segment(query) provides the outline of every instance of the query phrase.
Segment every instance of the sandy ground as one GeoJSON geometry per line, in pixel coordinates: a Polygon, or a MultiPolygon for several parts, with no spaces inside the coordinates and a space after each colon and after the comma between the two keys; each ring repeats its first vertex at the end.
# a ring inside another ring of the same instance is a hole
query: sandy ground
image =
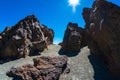
{"type": "MultiPolygon", "coordinates": [[[[114,80],[107,72],[107,70],[101,62],[100,62],[91,55],[90,54],[90,49],[89,51],[88,47],[85,47],[81,49],[80,53],[76,54],[78,53],[74,54],[76,53],[66,53],[66,55],[67,55],[69,59],[68,62],[68,66],[70,69],[71,70],[69,74],[62,74],[60,78],[60,80],[114,80]]],[[[23,58],[13,61],[7,62],[3,64],[0,64],[0,80],[12,80],[12,78],[6,76],[6,73],[9,69],[10,71],[10,69],[13,65],[14,67],[19,66],[26,64],[33,64],[33,63],[32,59],[36,57],[37,57],[39,56],[35,56],[31,57],[23,58]]],[[[61,47],[57,45],[50,45],[48,48],[48,50],[43,51],[40,56],[59,56],[64,54],[61,54],[59,50],[60,50],[61,47]]]]}

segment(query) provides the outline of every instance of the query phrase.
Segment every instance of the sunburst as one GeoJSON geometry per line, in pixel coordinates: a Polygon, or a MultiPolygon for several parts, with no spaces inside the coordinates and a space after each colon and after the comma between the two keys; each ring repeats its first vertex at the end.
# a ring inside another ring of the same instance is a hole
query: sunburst
{"type": "Polygon", "coordinates": [[[77,11],[76,10],[76,6],[77,6],[80,4],[80,0],[68,0],[69,5],[73,8],[73,12],[77,11]]]}

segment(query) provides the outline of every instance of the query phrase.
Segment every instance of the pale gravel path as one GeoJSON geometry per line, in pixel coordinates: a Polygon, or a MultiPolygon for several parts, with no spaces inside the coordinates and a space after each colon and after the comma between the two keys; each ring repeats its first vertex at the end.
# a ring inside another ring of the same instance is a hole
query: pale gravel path
{"type": "MultiPolygon", "coordinates": [[[[95,73],[93,68],[90,62],[88,57],[90,54],[90,52],[88,48],[87,47],[83,47],[85,48],[82,48],[80,53],[78,55],[69,57],[68,63],[68,67],[71,69],[70,73],[66,75],[67,74],[63,74],[60,78],[60,80],[108,80],[109,75],[106,79],[106,76],[103,75],[102,78],[100,75],[103,74],[104,74],[103,70],[102,72],[100,71],[100,74],[98,77],[101,77],[98,79],[94,79],[94,73],[95,73]]],[[[14,61],[12,61],[2,64],[0,64],[0,80],[12,80],[12,78],[7,77],[5,73],[13,66],[20,66],[24,64],[29,64],[27,63],[33,64],[32,59],[36,57],[37,57],[39,56],[36,56],[32,57],[28,57],[24,59],[24,58],[19,59],[14,61]]],[[[40,56],[42,55],[43,56],[56,56],[60,55],[58,53],[61,47],[57,45],[50,45],[48,48],[48,50],[43,51],[40,56]]],[[[98,67],[99,70],[101,70],[102,70],[102,67],[98,67]]],[[[98,62],[96,65],[99,64],[98,62]]]]}

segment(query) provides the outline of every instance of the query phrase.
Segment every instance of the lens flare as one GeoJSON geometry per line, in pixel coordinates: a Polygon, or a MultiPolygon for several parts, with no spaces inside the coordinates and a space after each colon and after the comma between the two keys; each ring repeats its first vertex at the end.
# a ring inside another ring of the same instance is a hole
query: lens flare
{"type": "Polygon", "coordinates": [[[80,1],[78,0],[68,0],[69,5],[72,6],[73,10],[74,13],[76,10],[76,5],[77,7],[80,3],[80,1]]]}

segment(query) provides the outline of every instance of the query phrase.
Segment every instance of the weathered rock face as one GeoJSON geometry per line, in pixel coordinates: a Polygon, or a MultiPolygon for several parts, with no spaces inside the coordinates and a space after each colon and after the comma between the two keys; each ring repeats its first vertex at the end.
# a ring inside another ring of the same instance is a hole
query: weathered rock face
{"type": "Polygon", "coordinates": [[[109,69],[112,73],[113,74],[116,76],[120,76],[120,36],[119,38],[120,34],[120,7],[116,5],[106,1],[107,0],[95,0],[91,9],[87,8],[86,7],[83,11],[83,18],[85,19],[86,25],[86,32],[87,32],[90,39],[88,41],[88,45],[91,49],[93,51],[101,51],[97,53],[95,53],[95,55],[100,56],[101,56],[102,60],[103,58],[104,60],[107,64],[109,69]],[[90,40],[91,38],[91,42],[90,40]]]}
{"type": "Polygon", "coordinates": [[[84,30],[82,28],[78,27],[78,25],[77,24],[69,23],[65,32],[64,37],[62,44],[62,49],[66,52],[79,52],[82,44],[81,44],[83,40],[83,39],[82,35],[84,30]]]}
{"type": "Polygon", "coordinates": [[[17,80],[59,80],[60,75],[65,71],[66,68],[67,70],[67,62],[68,60],[66,56],[56,57],[43,57],[45,56],[41,57],[35,58],[32,60],[34,61],[34,65],[30,65],[30,64],[22,66],[23,67],[11,68],[11,69],[8,73],[7,71],[7,75],[11,77],[17,78],[17,80]]]}
{"type": "Polygon", "coordinates": [[[53,44],[54,31],[51,29],[47,28],[47,26],[43,25],[44,27],[42,29],[43,32],[45,37],[47,37],[47,44],[50,45],[48,44],[53,44]]]}
{"type": "Polygon", "coordinates": [[[36,17],[33,15],[31,16],[29,16],[19,22],[15,26],[11,27],[7,27],[0,35],[0,59],[3,58],[16,58],[25,57],[29,55],[36,55],[34,54],[40,51],[43,51],[46,47],[47,49],[48,44],[52,44],[53,40],[54,34],[53,30],[48,28],[45,26],[40,24],[36,17]]]}

